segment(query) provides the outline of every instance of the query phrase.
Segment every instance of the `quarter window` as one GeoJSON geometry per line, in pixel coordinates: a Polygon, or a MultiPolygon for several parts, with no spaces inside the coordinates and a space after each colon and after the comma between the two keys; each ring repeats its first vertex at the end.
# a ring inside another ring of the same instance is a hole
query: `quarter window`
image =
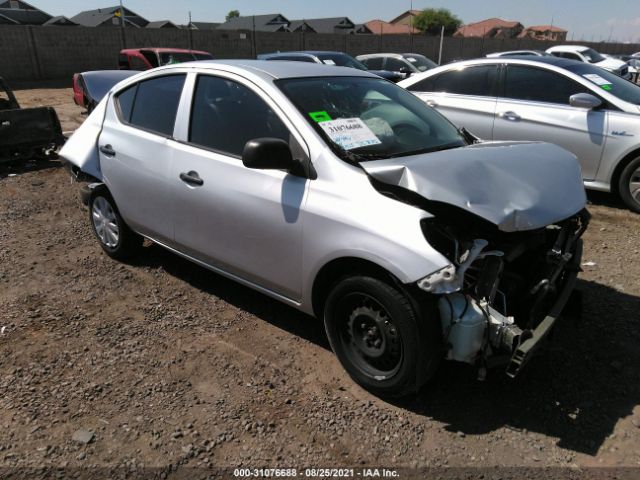
{"type": "Polygon", "coordinates": [[[122,121],[136,127],[170,137],[173,133],[176,116],[181,94],[185,79],[185,75],[170,75],[143,81],[119,93],[116,98],[119,108],[122,121]]]}
{"type": "Polygon", "coordinates": [[[468,67],[461,69],[450,70],[423,80],[409,87],[409,91],[428,92],[443,92],[455,94],[477,96],[495,96],[494,92],[494,88],[498,67],[495,65],[481,65],[468,67]]]}
{"type": "Polygon", "coordinates": [[[533,67],[517,66],[510,65],[507,69],[505,80],[504,97],[513,99],[533,101],[568,105],[570,96],[577,93],[588,93],[593,94],[590,90],[577,83],[572,80],[554,72],[533,67]]]}
{"type": "Polygon", "coordinates": [[[234,81],[212,76],[203,75],[198,77],[193,101],[189,137],[190,143],[234,156],[241,157],[245,144],[250,140],[263,137],[279,138],[289,142],[290,138],[289,131],[277,115],[258,95],[248,88],[234,81]]]}

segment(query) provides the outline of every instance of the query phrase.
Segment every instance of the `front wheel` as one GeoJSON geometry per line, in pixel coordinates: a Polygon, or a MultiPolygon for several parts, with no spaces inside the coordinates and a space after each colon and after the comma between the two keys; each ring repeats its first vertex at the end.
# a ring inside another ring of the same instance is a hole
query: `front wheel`
{"type": "Polygon", "coordinates": [[[414,393],[427,381],[439,359],[442,351],[438,346],[440,337],[428,327],[427,322],[433,322],[434,318],[421,318],[407,295],[394,286],[375,278],[364,276],[354,276],[339,281],[332,289],[325,304],[324,317],[326,331],[332,348],[344,368],[358,384],[375,394],[383,396],[398,397],[414,393]]]}
{"type": "Polygon", "coordinates": [[[628,208],[636,212],[640,213],[640,157],[637,157],[630,162],[621,173],[618,185],[618,190],[621,198],[628,208]]]}
{"type": "Polygon", "coordinates": [[[111,257],[118,260],[123,260],[132,256],[138,252],[143,242],[143,238],[131,230],[125,223],[119,213],[112,197],[105,188],[101,188],[93,192],[89,200],[89,211],[91,223],[94,233],[104,251],[111,257]]]}

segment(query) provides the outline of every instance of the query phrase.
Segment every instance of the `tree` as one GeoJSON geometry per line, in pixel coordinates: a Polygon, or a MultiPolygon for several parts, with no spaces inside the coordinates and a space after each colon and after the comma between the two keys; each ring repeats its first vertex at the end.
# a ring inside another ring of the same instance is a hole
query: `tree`
{"type": "Polygon", "coordinates": [[[230,19],[240,17],[240,12],[237,10],[231,10],[226,16],[226,21],[229,21],[230,19]]]}
{"type": "Polygon", "coordinates": [[[413,26],[428,35],[439,35],[443,25],[445,35],[451,35],[462,25],[462,21],[448,10],[443,8],[437,9],[428,8],[424,10],[413,19],[413,26]]]}

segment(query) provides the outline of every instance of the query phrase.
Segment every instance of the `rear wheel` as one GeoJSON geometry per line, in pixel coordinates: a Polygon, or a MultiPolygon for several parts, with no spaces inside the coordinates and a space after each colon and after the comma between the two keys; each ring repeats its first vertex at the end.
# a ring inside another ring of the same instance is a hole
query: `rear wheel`
{"type": "Polygon", "coordinates": [[[637,157],[630,162],[621,173],[618,185],[618,191],[621,198],[627,207],[636,212],[640,213],[640,157],[637,157]]]}
{"type": "Polygon", "coordinates": [[[441,351],[437,346],[439,342],[438,334],[430,335],[423,322],[435,321],[433,318],[421,318],[407,295],[394,286],[375,278],[364,276],[354,276],[339,281],[332,289],[325,304],[324,318],[327,334],[333,350],[347,372],[360,385],[378,395],[396,397],[414,393],[427,381],[439,358],[441,351]]]}
{"type": "Polygon", "coordinates": [[[105,188],[101,188],[93,192],[89,200],[89,211],[91,223],[94,233],[104,251],[111,257],[118,260],[123,260],[132,256],[140,250],[143,242],[143,238],[131,230],[125,223],[118,211],[112,197],[105,188]]]}

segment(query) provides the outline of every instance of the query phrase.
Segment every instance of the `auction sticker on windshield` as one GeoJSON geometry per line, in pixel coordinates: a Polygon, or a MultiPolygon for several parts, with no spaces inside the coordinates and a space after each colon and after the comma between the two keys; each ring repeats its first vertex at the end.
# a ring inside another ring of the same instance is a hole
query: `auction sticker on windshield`
{"type": "Polygon", "coordinates": [[[322,122],[318,124],[330,138],[334,142],[344,149],[349,150],[382,143],[379,139],[361,119],[356,117],[322,122]]]}
{"type": "Polygon", "coordinates": [[[597,74],[584,74],[583,76],[587,79],[599,86],[603,88],[608,85],[610,86],[611,82],[606,80],[597,74]]]}

